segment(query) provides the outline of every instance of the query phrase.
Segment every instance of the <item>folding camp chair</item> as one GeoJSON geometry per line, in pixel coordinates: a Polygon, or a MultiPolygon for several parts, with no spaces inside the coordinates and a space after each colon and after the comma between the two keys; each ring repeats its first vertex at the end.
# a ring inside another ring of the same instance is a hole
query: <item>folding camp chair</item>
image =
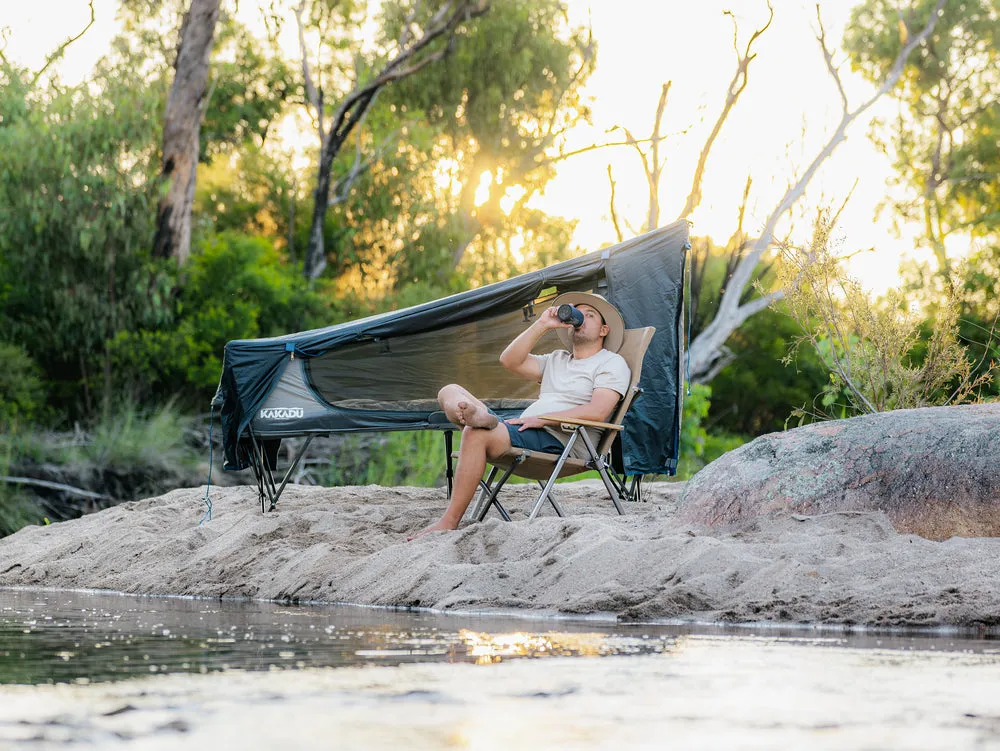
{"type": "Polygon", "coordinates": [[[552,493],[553,486],[558,478],[574,475],[597,469],[618,513],[625,514],[621,501],[640,500],[641,487],[637,478],[633,478],[630,488],[624,476],[618,476],[609,462],[613,442],[622,429],[625,418],[634,400],[642,392],[638,385],[644,355],[655,331],[653,327],[626,330],[623,343],[618,353],[624,358],[631,371],[630,383],[626,393],[619,402],[608,423],[566,418],[541,418],[559,420],[563,430],[571,434],[561,454],[552,454],[520,448],[512,448],[502,456],[490,461],[491,467],[486,479],[480,482],[480,489],[473,513],[475,521],[482,521],[493,505],[505,520],[510,521],[510,515],[496,498],[511,475],[535,479],[542,488],[528,517],[533,520],[547,500],[560,517],[563,513],[552,493]],[[571,456],[571,451],[576,443],[582,441],[587,450],[588,458],[582,459],[571,456]],[[595,446],[585,427],[597,428],[605,431],[595,446]]]}

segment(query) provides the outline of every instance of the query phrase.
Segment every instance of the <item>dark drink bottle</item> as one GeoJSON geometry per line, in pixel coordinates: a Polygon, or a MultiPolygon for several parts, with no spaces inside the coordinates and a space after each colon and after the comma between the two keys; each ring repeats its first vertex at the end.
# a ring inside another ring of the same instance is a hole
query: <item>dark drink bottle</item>
{"type": "Polygon", "coordinates": [[[564,323],[570,323],[577,328],[581,326],[584,321],[584,317],[583,313],[570,304],[561,304],[557,311],[557,318],[564,323]]]}

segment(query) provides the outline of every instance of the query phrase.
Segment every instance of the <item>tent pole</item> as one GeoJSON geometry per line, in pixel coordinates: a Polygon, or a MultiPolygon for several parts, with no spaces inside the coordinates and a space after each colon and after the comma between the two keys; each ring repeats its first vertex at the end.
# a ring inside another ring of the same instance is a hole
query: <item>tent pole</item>
{"type": "MultiPolygon", "coordinates": [[[[264,482],[262,483],[263,487],[267,494],[267,499],[271,501],[271,509],[276,501],[274,479],[261,443],[258,440],[252,428],[248,426],[248,430],[259,464],[264,482]]],[[[262,504],[262,511],[264,511],[264,498],[262,494],[261,500],[262,504]]]]}
{"type": "Polygon", "coordinates": [[[277,490],[272,499],[269,511],[273,511],[276,507],[276,504],[284,489],[289,479],[301,460],[305,455],[309,446],[314,438],[314,434],[310,434],[307,438],[305,443],[302,448],[298,453],[286,472],[280,486],[277,490]]]}
{"type": "Polygon", "coordinates": [[[265,500],[264,481],[261,468],[259,467],[258,458],[255,448],[251,447],[246,453],[247,458],[256,480],[259,499],[262,513],[265,513],[265,500]]]}

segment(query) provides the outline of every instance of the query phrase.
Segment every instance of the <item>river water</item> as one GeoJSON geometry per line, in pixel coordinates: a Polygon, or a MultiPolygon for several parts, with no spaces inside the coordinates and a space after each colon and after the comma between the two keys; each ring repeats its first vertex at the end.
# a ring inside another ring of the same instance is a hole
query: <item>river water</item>
{"type": "Polygon", "coordinates": [[[706,625],[620,624],[604,619],[525,618],[499,615],[447,615],[349,607],[317,607],[56,591],[0,590],[0,749],[29,742],[31,748],[208,748],[215,744],[244,749],[299,747],[471,749],[551,748],[830,748],[915,749],[1000,748],[1000,641],[953,633],[848,633],[788,627],[722,627],[706,625]]]}

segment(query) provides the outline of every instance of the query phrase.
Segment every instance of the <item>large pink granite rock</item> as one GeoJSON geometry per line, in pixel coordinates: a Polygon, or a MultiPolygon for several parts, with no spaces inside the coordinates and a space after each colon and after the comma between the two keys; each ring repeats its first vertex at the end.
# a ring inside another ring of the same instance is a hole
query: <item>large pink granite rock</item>
{"type": "Polygon", "coordinates": [[[690,480],[679,503],[682,519],[711,526],[743,525],[762,515],[781,513],[808,515],[847,512],[884,512],[898,531],[938,540],[953,537],[1000,537],[1000,403],[902,410],[810,425],[760,437],[712,462],[690,480]]]}

